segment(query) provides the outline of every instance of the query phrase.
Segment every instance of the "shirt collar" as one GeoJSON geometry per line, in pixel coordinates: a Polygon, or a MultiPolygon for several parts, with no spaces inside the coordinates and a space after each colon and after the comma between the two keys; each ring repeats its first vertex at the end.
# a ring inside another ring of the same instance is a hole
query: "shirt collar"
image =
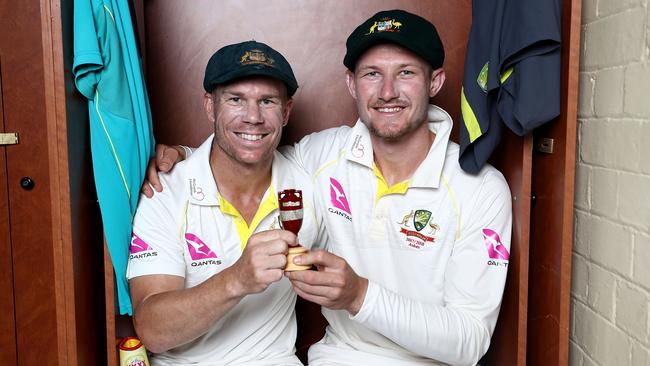
{"type": "Polygon", "coordinates": [[[214,134],[207,138],[186,160],[186,182],[190,197],[190,203],[198,205],[213,206],[219,204],[219,194],[212,172],[210,165],[210,156],[214,134]]]}
{"type": "MultiPolygon", "coordinates": [[[[423,187],[438,188],[443,167],[447,151],[447,147],[453,123],[451,118],[445,110],[435,105],[430,105],[428,112],[428,127],[436,136],[427,155],[423,161],[418,167],[410,181],[409,187],[423,187]]],[[[372,169],[373,167],[373,155],[372,144],[369,131],[365,124],[359,119],[352,129],[345,146],[345,155],[346,159],[360,164],[372,169]]]]}
{"type": "MultiPolygon", "coordinates": [[[[214,178],[210,164],[210,156],[214,134],[212,134],[209,138],[200,145],[186,161],[186,181],[190,196],[190,203],[205,206],[220,206],[220,195],[216,184],[214,178]]],[[[295,183],[285,158],[278,152],[274,150],[274,156],[272,164],[272,177],[270,186],[274,192],[267,191],[263,198],[263,202],[267,201],[267,196],[272,194],[271,200],[277,209],[277,194],[276,189],[296,188],[300,190],[300,187],[293,187],[295,183]],[[278,177],[283,177],[281,182],[277,181],[278,177]]]]}

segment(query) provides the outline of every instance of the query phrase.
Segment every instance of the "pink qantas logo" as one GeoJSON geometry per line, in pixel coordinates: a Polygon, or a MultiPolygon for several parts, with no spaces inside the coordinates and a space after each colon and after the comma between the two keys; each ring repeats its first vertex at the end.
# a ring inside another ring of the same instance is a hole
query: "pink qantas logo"
{"type": "Polygon", "coordinates": [[[351,213],[348,201],[344,191],[340,183],[334,178],[330,178],[330,192],[331,202],[333,206],[344,211],[349,214],[351,213]]]}
{"type": "Polygon", "coordinates": [[[129,250],[130,254],[134,254],[142,252],[149,250],[153,250],[154,249],[135,234],[133,234],[132,237],[129,250]]]}
{"type": "Polygon", "coordinates": [[[199,238],[194,234],[190,233],[186,233],[185,237],[189,252],[192,260],[198,260],[210,258],[217,258],[216,254],[199,238]]]}
{"type": "Polygon", "coordinates": [[[485,244],[488,252],[488,256],[492,259],[499,260],[509,260],[509,253],[506,247],[502,243],[498,234],[494,231],[486,228],[482,230],[485,244]]]}

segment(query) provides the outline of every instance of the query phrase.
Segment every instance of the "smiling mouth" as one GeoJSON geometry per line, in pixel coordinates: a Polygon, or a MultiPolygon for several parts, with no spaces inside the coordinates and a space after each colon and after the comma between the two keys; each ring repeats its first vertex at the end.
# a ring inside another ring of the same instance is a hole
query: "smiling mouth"
{"type": "Polygon", "coordinates": [[[378,112],[383,113],[395,113],[400,111],[404,109],[404,107],[377,107],[379,108],[375,108],[378,112]]]}
{"type": "Polygon", "coordinates": [[[239,133],[235,133],[238,137],[244,140],[249,141],[258,141],[264,138],[267,134],[253,134],[239,133]]]}

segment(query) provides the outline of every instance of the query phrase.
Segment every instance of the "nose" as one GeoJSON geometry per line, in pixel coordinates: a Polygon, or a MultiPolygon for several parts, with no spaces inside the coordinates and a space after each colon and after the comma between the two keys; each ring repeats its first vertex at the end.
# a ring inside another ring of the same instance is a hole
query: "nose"
{"type": "Polygon", "coordinates": [[[398,97],[398,92],[397,92],[395,83],[393,79],[388,77],[383,79],[381,86],[380,93],[379,97],[384,101],[389,101],[394,99],[398,97]]]}
{"type": "Polygon", "coordinates": [[[243,120],[244,122],[254,124],[258,124],[263,122],[262,114],[261,113],[260,106],[256,103],[248,103],[246,107],[245,114],[243,120]]]}

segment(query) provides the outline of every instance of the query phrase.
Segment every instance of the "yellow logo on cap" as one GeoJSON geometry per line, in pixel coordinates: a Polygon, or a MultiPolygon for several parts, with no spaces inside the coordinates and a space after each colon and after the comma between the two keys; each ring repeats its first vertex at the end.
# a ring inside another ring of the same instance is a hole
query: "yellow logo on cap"
{"type": "Polygon", "coordinates": [[[262,64],[270,67],[274,67],[275,62],[272,58],[267,55],[262,51],[258,50],[250,50],[245,53],[240,59],[240,63],[243,65],[256,64],[262,64]]]}
{"type": "Polygon", "coordinates": [[[402,25],[402,23],[397,21],[393,19],[384,18],[379,21],[375,21],[373,25],[370,27],[369,32],[365,35],[368,35],[377,32],[399,32],[402,25]]]}

